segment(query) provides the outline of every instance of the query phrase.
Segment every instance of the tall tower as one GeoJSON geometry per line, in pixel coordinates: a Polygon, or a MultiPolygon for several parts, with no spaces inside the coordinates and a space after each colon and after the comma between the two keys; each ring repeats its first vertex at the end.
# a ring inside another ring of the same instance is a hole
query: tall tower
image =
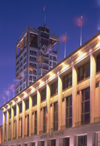
{"type": "Polygon", "coordinates": [[[19,94],[21,92],[30,85],[41,76],[56,65],[58,61],[58,52],[59,42],[59,38],[57,35],[49,33],[49,28],[46,26],[41,25],[38,29],[33,28],[31,27],[27,27],[22,34],[16,43],[16,80],[18,80],[18,82],[16,84],[15,91],[15,95],[19,94]]]}

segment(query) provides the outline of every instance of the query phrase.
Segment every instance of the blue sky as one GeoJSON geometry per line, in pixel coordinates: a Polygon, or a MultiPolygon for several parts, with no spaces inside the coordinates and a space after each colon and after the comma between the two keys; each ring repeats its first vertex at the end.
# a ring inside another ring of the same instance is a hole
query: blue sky
{"type": "MultiPolygon", "coordinates": [[[[4,103],[3,97],[4,91],[8,89],[9,85],[13,83],[15,76],[15,66],[16,46],[16,42],[21,34],[27,26],[32,26],[30,27],[38,28],[39,26],[44,24],[44,13],[43,8],[44,4],[46,6],[47,18],[47,25],[50,29],[50,32],[56,34],[60,36],[64,34],[66,32],[68,37],[67,44],[67,55],[69,54],[79,47],[80,41],[79,43],[80,33],[80,28],[75,25],[74,23],[74,19],[83,15],[85,19],[85,23],[83,27],[83,43],[84,43],[93,36],[97,33],[99,32],[98,25],[99,27],[100,17],[100,0],[57,0],[25,0],[0,0],[0,105],[1,107],[4,103]]],[[[60,62],[63,58],[64,47],[64,43],[60,42],[59,47],[59,60],[60,62]]],[[[0,118],[0,125],[2,124],[2,118],[0,118]]],[[[10,100],[12,97],[12,92],[10,95],[10,100]]],[[[0,117],[1,117],[1,111],[0,113],[0,117]]],[[[6,101],[7,103],[7,99],[6,97],[6,101]]]]}

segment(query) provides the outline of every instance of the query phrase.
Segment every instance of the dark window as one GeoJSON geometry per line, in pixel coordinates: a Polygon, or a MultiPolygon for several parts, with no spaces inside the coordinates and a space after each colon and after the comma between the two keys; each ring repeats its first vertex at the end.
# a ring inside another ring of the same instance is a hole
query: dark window
{"type": "Polygon", "coordinates": [[[70,146],[70,139],[68,138],[64,138],[63,141],[63,146],[70,146]]]}
{"type": "Polygon", "coordinates": [[[72,125],[72,96],[68,96],[70,97],[66,97],[66,127],[71,127],[72,125]]]}
{"type": "Polygon", "coordinates": [[[72,86],[72,73],[69,74],[63,77],[63,90],[72,86]]]}
{"type": "Polygon", "coordinates": [[[99,72],[100,70],[100,54],[99,54],[96,59],[96,71],[99,72]]]}
{"type": "Polygon", "coordinates": [[[82,124],[86,124],[90,123],[90,88],[87,88],[83,90],[82,93],[82,113],[81,118],[82,120],[82,124]]]}
{"type": "Polygon", "coordinates": [[[51,96],[52,96],[58,93],[58,82],[56,81],[55,83],[51,84],[51,96]]]}
{"type": "Polygon", "coordinates": [[[78,77],[78,82],[90,76],[90,62],[88,62],[88,63],[78,68],[78,75],[77,73],[78,77]]]}
{"type": "Polygon", "coordinates": [[[45,106],[43,109],[43,131],[45,134],[46,130],[46,110],[47,110],[45,106]]]}
{"type": "Polygon", "coordinates": [[[33,34],[30,34],[30,47],[37,47],[37,35],[33,34]]]}
{"type": "Polygon", "coordinates": [[[46,88],[42,90],[41,93],[41,102],[45,100],[46,98],[46,88]]]}
{"type": "Polygon", "coordinates": [[[56,140],[51,140],[51,146],[56,146],[56,140]]]}
{"type": "Polygon", "coordinates": [[[9,120],[11,117],[11,110],[9,110],[9,120]]]}
{"type": "Polygon", "coordinates": [[[29,99],[25,101],[25,104],[26,110],[29,108],[29,99]]]}
{"type": "Polygon", "coordinates": [[[14,112],[14,116],[16,116],[16,107],[13,108],[14,112]]]}
{"type": "Polygon", "coordinates": [[[26,133],[27,131],[26,136],[29,136],[29,115],[27,115],[26,117],[25,115],[25,120],[26,124],[27,128],[26,126],[27,130],[26,133]]]}
{"type": "Polygon", "coordinates": [[[35,142],[31,144],[33,145],[31,146],[35,146],[35,142]]]}
{"type": "Polygon", "coordinates": [[[37,94],[33,96],[32,97],[32,106],[38,105],[37,104],[37,94]]]}
{"type": "Polygon", "coordinates": [[[79,136],[78,139],[78,146],[87,146],[87,136],[86,135],[84,136],[79,136]]]}
{"type": "Polygon", "coordinates": [[[37,111],[35,111],[35,124],[34,129],[34,133],[37,134],[37,111]]]}
{"type": "Polygon", "coordinates": [[[45,146],[45,142],[43,141],[41,141],[41,146],[45,146]]]}
{"type": "Polygon", "coordinates": [[[54,130],[58,130],[58,102],[55,102],[54,105],[54,120],[53,124],[54,130]]]}
{"type": "Polygon", "coordinates": [[[19,104],[19,113],[22,113],[22,104],[23,103],[19,104]]]}
{"type": "Polygon", "coordinates": [[[24,145],[27,146],[27,144],[24,145]]]}

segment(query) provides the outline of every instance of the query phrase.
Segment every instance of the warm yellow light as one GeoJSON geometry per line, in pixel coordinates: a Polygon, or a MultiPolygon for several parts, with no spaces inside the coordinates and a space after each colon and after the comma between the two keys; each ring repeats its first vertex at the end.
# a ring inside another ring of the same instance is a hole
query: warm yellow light
{"type": "Polygon", "coordinates": [[[35,90],[35,88],[32,88],[31,91],[32,94],[35,90]]]}
{"type": "Polygon", "coordinates": [[[60,71],[63,71],[67,69],[68,69],[69,65],[64,63],[62,63],[62,70],[60,71]]]}
{"type": "Polygon", "coordinates": [[[86,55],[86,53],[81,53],[80,55],[76,60],[78,61],[83,59],[86,55]]]}
{"type": "Polygon", "coordinates": [[[42,87],[45,83],[44,82],[40,80],[40,82],[39,80],[40,84],[39,87],[42,87]]]}
{"type": "Polygon", "coordinates": [[[100,34],[98,37],[99,41],[100,39],[100,34]]]}
{"type": "Polygon", "coordinates": [[[50,72],[50,75],[49,80],[50,80],[54,79],[56,75],[54,73],[50,72]]]}
{"type": "Polygon", "coordinates": [[[25,99],[28,95],[25,91],[24,93],[24,97],[25,99]]]}
{"type": "Polygon", "coordinates": [[[97,48],[100,47],[100,41],[96,46],[97,48]]]}

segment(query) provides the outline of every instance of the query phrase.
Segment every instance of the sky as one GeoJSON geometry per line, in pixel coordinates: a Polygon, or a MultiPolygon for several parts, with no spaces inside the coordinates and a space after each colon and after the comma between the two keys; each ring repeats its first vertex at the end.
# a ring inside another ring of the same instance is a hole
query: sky
{"type": "MultiPolygon", "coordinates": [[[[77,26],[74,21],[77,18],[75,17],[79,17],[83,16],[84,20],[84,24],[82,30],[83,33],[82,38],[82,42],[85,43],[89,39],[99,32],[100,28],[100,0],[0,0],[0,107],[4,104],[4,100],[3,97],[4,93],[14,81],[15,77],[15,72],[16,50],[16,42],[20,36],[27,26],[31,26],[32,27],[37,28],[41,25],[44,25],[44,15],[43,6],[46,6],[46,14],[47,20],[46,24],[50,29],[50,33],[52,33],[61,36],[66,33],[67,33],[67,42],[66,46],[67,54],[68,55],[78,48],[80,45],[80,27],[77,26]]],[[[59,46],[59,61],[61,61],[64,57],[64,43],[60,41],[59,46]]],[[[0,110],[0,126],[2,123],[2,113],[0,110]]],[[[11,92],[10,95],[9,99],[10,99],[14,96],[11,92]]],[[[6,97],[5,102],[9,101],[6,97]]]]}

